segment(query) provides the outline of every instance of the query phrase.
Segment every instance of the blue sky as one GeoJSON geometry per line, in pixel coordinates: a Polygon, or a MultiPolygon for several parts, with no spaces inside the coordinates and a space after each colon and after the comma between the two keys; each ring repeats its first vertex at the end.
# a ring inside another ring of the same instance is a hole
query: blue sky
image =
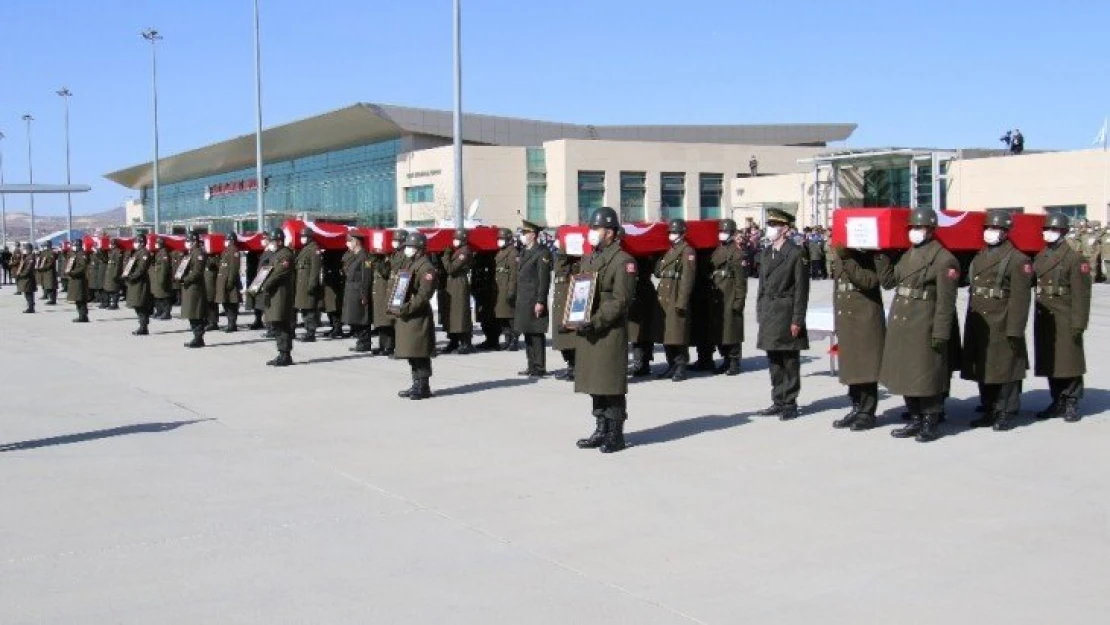
{"type": "MultiPolygon", "coordinates": [[[[1110,3],[1087,0],[973,0],[927,3],[807,0],[750,1],[746,0],[562,0],[558,2],[464,0],[465,109],[474,112],[581,123],[721,123],[856,122],[860,126],[848,146],[996,147],[1004,128],[1020,126],[1031,150],[1088,148],[1110,109],[1110,3]]],[[[0,4],[0,122],[5,176],[10,183],[27,180],[25,113],[32,113],[36,181],[64,180],[63,102],[54,92],[65,84],[73,91],[71,122],[74,181],[93,185],[93,192],[75,197],[75,212],[94,212],[120,204],[132,192],[103,179],[101,175],[151,158],[150,53],[138,31],[154,25],[166,36],[159,49],[161,153],[167,155],[253,131],[252,0],[6,0],[0,4]]],[[[265,126],[275,125],[364,101],[451,108],[451,0],[262,0],[265,126]]],[[[41,213],[64,213],[64,197],[40,197],[35,205],[41,213]]],[[[8,210],[25,210],[26,199],[11,197],[8,210]]]]}

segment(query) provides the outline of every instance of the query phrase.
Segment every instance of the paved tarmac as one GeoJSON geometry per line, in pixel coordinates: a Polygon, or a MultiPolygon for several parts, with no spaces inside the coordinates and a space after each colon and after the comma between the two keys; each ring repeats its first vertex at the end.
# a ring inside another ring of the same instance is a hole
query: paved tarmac
{"type": "MultiPolygon", "coordinates": [[[[884,395],[882,427],[862,434],[831,429],[848,405],[818,343],[803,367],[803,417],[790,423],[753,415],[770,402],[766,363],[748,342],[742,376],[636,383],[630,392],[629,450],[609,456],[576,449],[573,441],[592,430],[588,399],[553,378],[531,383],[516,376],[524,361],[523,352],[436,358],[432,401],[410,402],[394,395],[409,383],[406,363],[350,354],[351,340],[296,344],[294,368],[263,367],[275,349],[256,332],[210,333],[208,349],[185,350],[186,322],[155,321],[152,337],[134,338],[131,311],[92,311],[92,324],[72,324],[72,305],[40,306],[38,315],[20,315],[22,301],[5,285],[0,299],[0,623],[13,624],[430,624],[435,623],[626,624],[1097,623],[1110,614],[1110,438],[1108,369],[1102,348],[1110,343],[1110,287],[1098,287],[1088,340],[1091,369],[1082,423],[1034,422],[1032,413],[1047,404],[1044,380],[1029,379],[1020,428],[1006,433],[967,429],[976,403],[973,384],[956,383],[945,438],[928,445],[891,438],[901,403],[884,395]]],[[[814,306],[829,303],[829,282],[814,284],[814,306]]],[[[549,368],[558,369],[559,355],[549,352],[549,368]]]]}

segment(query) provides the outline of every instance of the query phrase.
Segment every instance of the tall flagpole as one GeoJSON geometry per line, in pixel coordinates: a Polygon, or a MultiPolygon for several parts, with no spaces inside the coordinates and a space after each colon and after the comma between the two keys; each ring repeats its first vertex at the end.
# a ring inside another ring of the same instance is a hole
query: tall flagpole
{"type": "Polygon", "coordinates": [[[256,190],[257,232],[265,232],[264,184],[263,171],[262,140],[262,90],[260,38],[259,0],[254,0],[254,30],[255,58],[256,140],[256,190]]]}
{"type": "Polygon", "coordinates": [[[461,0],[454,0],[453,7],[454,59],[454,93],[453,142],[455,173],[455,228],[460,229],[464,227],[463,162],[462,149],[462,97],[461,46],[461,0]]]}

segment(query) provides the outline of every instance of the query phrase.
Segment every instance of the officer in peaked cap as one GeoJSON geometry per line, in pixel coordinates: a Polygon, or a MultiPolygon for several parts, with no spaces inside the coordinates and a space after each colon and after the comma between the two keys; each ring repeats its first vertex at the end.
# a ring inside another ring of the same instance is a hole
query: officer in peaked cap
{"type": "Polygon", "coordinates": [[[546,377],[546,334],[549,316],[548,303],[552,265],[551,255],[547,248],[539,243],[538,238],[544,227],[529,221],[523,221],[520,239],[522,247],[518,257],[515,311],[513,324],[514,332],[524,335],[527,367],[519,374],[534,378],[546,377]]]}
{"type": "Polygon", "coordinates": [[[797,397],[800,391],[800,351],[809,348],[805,322],[808,304],[810,278],[806,251],[790,240],[789,235],[795,220],[792,214],[773,208],[766,211],[767,235],[771,245],[761,252],[757,301],[757,317],[758,323],[757,348],[767,352],[772,383],[773,404],[759,414],[779,416],[782,421],[798,417],[797,397]]]}
{"type": "Polygon", "coordinates": [[[593,293],[588,322],[577,328],[578,335],[575,363],[575,393],[590,394],[596,427],[590,436],[577,442],[579,448],[599,448],[602,453],[615,452],[625,448],[623,430],[627,415],[627,389],[628,313],[635,291],[637,266],[631,256],[621,250],[617,236],[620,220],[613,208],[603,207],[595,210],[589,221],[589,240],[594,250],[582,260],[582,272],[594,276],[593,293]]]}

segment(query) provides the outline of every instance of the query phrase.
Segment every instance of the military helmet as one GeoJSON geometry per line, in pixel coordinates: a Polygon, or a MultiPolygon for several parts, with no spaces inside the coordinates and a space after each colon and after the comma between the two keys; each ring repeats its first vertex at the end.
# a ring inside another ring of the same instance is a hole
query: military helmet
{"type": "Polygon", "coordinates": [[[189,236],[188,240],[196,244],[200,244],[202,241],[202,233],[198,231],[193,231],[189,236]]]}
{"type": "Polygon", "coordinates": [[[671,234],[685,234],[687,229],[687,225],[685,220],[676,218],[677,219],[671,219],[668,224],[668,232],[671,234]]]}
{"type": "Polygon", "coordinates": [[[601,207],[594,210],[590,218],[588,225],[592,228],[601,227],[614,230],[620,229],[620,220],[615,210],[610,207],[601,207]]]}
{"type": "Polygon", "coordinates": [[[279,228],[276,228],[271,231],[269,238],[272,241],[284,241],[285,236],[283,230],[279,228]]]}
{"type": "Polygon", "coordinates": [[[406,247],[411,247],[419,249],[425,249],[427,242],[426,236],[420,232],[413,232],[408,235],[405,243],[406,247]]]}
{"type": "Polygon", "coordinates": [[[735,233],[737,230],[737,225],[734,219],[721,219],[719,222],[719,232],[731,234],[735,233]]]}
{"type": "Polygon", "coordinates": [[[918,208],[913,210],[909,218],[908,226],[913,227],[932,227],[934,228],[938,226],[938,219],[936,214],[932,209],[926,208],[918,208]]]}
{"type": "Polygon", "coordinates": [[[619,226],[616,232],[616,236],[618,239],[624,237],[626,234],[625,228],[623,226],[619,226]]]}
{"type": "Polygon", "coordinates": [[[32,242],[28,242],[24,244],[24,249],[28,251],[33,251],[34,248],[32,242]]]}
{"type": "Polygon", "coordinates": [[[232,242],[237,241],[237,234],[234,230],[230,229],[224,232],[225,240],[232,242]]]}
{"type": "Polygon", "coordinates": [[[465,243],[468,239],[468,235],[466,229],[461,228],[456,230],[454,234],[454,238],[460,240],[465,243]]]}
{"type": "Polygon", "coordinates": [[[1008,212],[1000,211],[998,212],[993,212],[988,214],[986,218],[984,228],[999,228],[1009,230],[1013,224],[1012,216],[1008,212]]]}
{"type": "Polygon", "coordinates": [[[512,240],[514,237],[514,233],[510,229],[506,228],[500,228],[498,231],[498,239],[503,240],[512,240]]]}
{"type": "Polygon", "coordinates": [[[136,244],[140,246],[145,247],[147,240],[147,235],[144,233],[138,233],[135,238],[136,244]]]}
{"type": "Polygon", "coordinates": [[[1047,216],[1043,228],[1046,229],[1053,229],[1068,230],[1070,226],[1070,220],[1066,215],[1059,213],[1052,213],[1047,216]]]}

